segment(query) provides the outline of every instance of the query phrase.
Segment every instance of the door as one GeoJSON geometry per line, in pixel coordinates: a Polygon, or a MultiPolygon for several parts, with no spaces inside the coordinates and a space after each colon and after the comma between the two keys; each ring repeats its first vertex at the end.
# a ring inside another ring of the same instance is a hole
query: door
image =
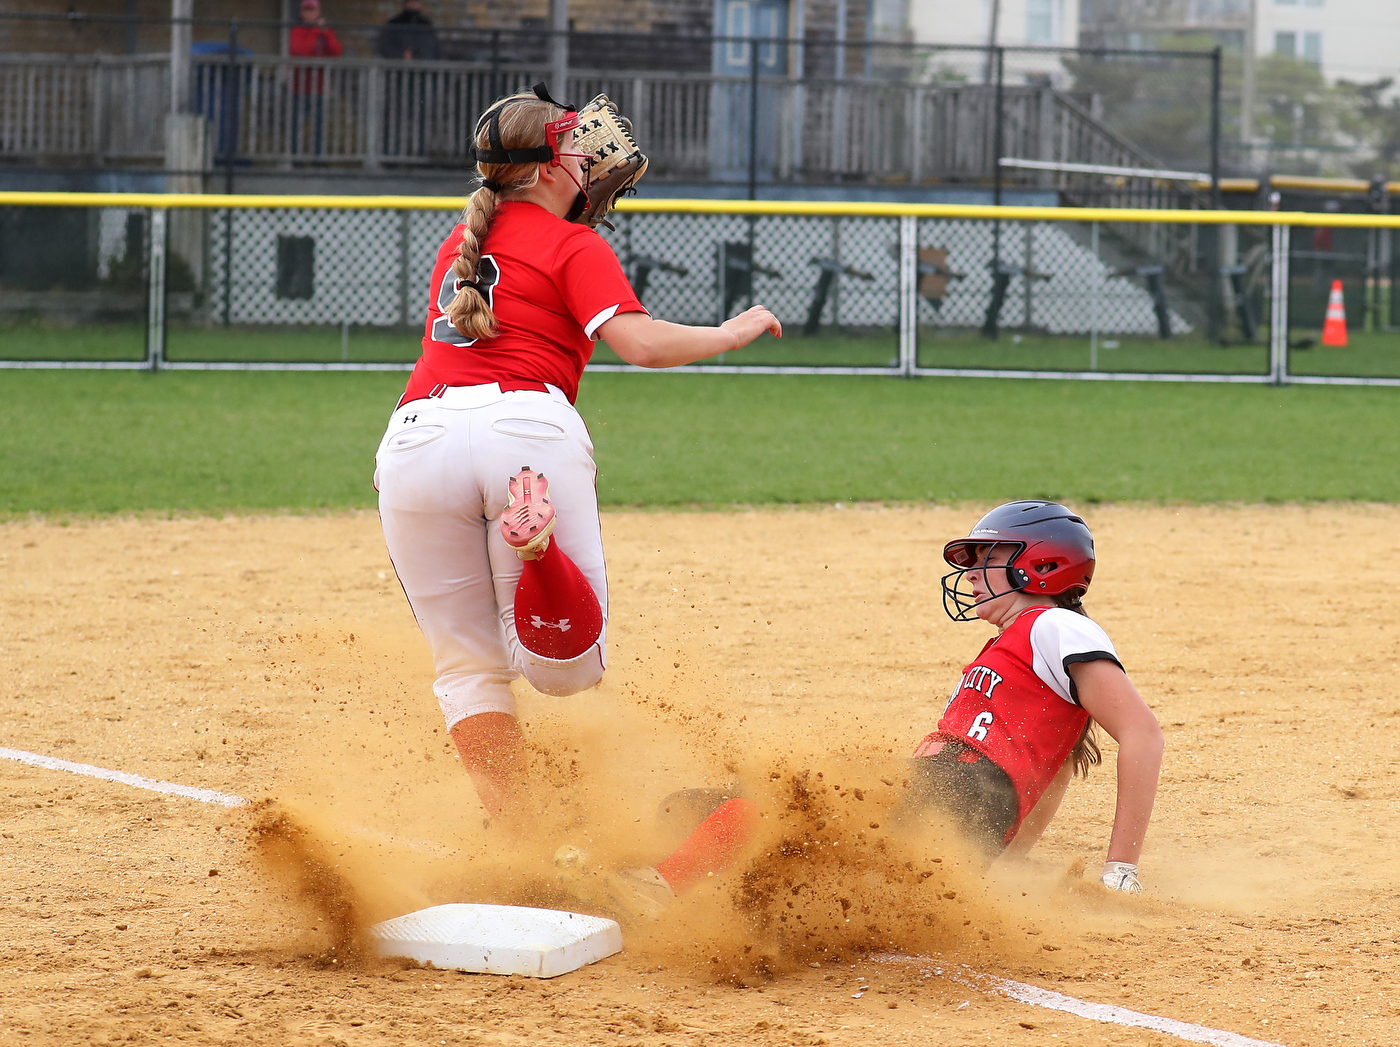
{"type": "MultiPolygon", "coordinates": [[[[786,39],[789,32],[789,0],[716,0],[713,70],[717,77],[711,100],[712,177],[722,180],[744,180],[750,175],[750,121],[753,108],[753,39],[769,40],[757,45],[758,76],[762,79],[788,76],[789,68],[788,46],[773,39],[786,39]]],[[[772,180],[777,145],[776,122],[779,94],[788,87],[770,82],[757,84],[758,125],[755,173],[761,180],[772,180]]]]}

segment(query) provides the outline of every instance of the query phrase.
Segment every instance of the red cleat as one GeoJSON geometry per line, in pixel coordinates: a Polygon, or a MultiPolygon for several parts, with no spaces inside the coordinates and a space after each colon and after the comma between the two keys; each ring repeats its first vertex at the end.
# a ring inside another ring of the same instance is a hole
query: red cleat
{"type": "Polygon", "coordinates": [[[555,525],[555,510],[548,496],[548,482],[544,476],[525,465],[508,483],[508,501],[500,521],[502,536],[522,560],[535,559],[545,551],[555,525]]]}

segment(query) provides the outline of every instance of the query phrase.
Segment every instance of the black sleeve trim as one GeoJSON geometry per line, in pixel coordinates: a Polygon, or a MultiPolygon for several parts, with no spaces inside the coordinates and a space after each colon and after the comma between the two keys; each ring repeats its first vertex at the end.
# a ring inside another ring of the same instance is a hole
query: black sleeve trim
{"type": "Polygon", "coordinates": [[[1100,660],[1110,660],[1126,673],[1126,670],[1119,659],[1113,653],[1104,651],[1089,651],[1066,656],[1063,660],[1063,664],[1069,684],[1071,699],[1076,706],[1080,705],[1077,692],[1077,688],[1073,677],[1069,672],[1069,665],[1100,660]]]}

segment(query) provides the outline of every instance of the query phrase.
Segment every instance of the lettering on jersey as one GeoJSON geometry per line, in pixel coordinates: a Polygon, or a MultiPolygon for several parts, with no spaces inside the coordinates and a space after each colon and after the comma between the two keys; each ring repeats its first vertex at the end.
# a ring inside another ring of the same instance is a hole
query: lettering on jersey
{"type": "MultiPolygon", "coordinates": [[[[456,346],[465,347],[474,344],[477,339],[467,339],[453,326],[445,314],[457,294],[456,287],[457,277],[450,264],[444,273],[437,299],[437,307],[444,314],[434,321],[431,336],[432,340],[456,346]]],[[[501,280],[500,269],[493,255],[485,254],[478,261],[476,286],[485,296],[488,307],[494,310],[494,290],[501,280]]]]}
{"type": "Polygon", "coordinates": [[[990,711],[983,711],[975,717],[967,732],[967,737],[982,741],[986,740],[989,726],[993,723],[994,717],[990,711]]]}
{"type": "Polygon", "coordinates": [[[983,666],[974,666],[963,675],[958,688],[954,691],[954,696],[964,689],[971,689],[983,694],[989,699],[993,697],[994,690],[1003,680],[1002,676],[983,666]]]}

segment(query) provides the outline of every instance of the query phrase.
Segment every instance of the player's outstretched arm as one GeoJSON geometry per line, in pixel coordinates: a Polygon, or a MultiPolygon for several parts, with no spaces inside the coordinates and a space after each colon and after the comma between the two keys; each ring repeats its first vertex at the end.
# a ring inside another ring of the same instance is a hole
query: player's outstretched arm
{"type": "Polygon", "coordinates": [[[1080,705],[1118,742],[1116,814],[1107,857],[1108,862],[1137,865],[1154,805],[1164,747],[1164,739],[1159,723],[1128,677],[1116,663],[1106,660],[1071,664],[1069,671],[1075,683],[1080,705]]]}
{"type": "Polygon", "coordinates": [[[648,368],[666,368],[690,363],[742,348],[766,331],[782,338],[782,327],[774,315],[763,306],[756,305],[716,327],[687,326],[654,319],[641,311],[616,315],[598,328],[599,337],[627,363],[648,368]]]}

